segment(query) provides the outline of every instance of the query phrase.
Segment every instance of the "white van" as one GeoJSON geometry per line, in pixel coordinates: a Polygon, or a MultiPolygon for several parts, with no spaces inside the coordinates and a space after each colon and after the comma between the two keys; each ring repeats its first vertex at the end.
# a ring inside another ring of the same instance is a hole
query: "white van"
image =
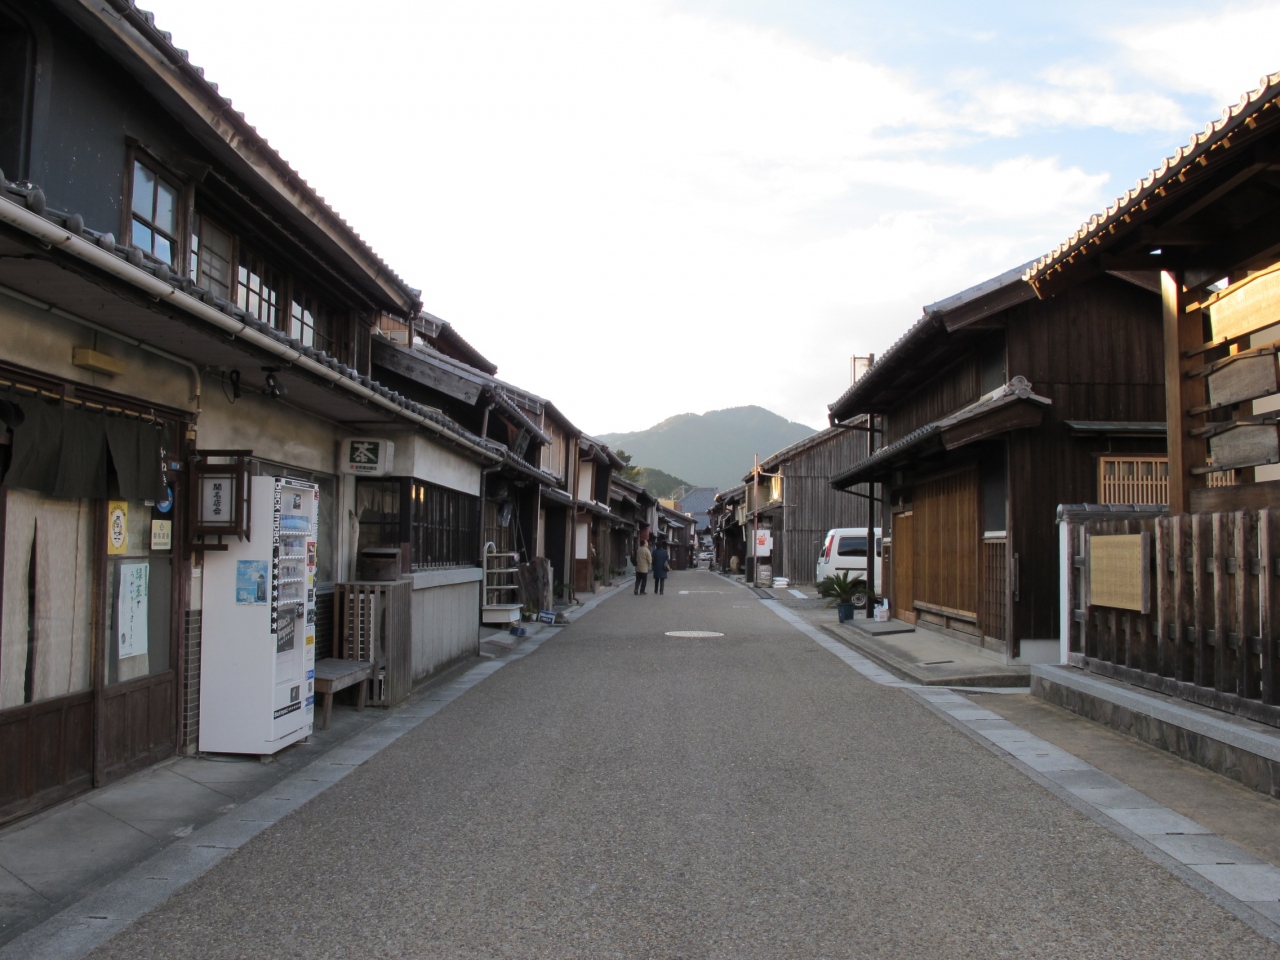
{"type": "MultiPolygon", "coordinates": [[[[827,534],[817,561],[815,582],[819,582],[828,576],[838,575],[841,571],[848,571],[850,577],[867,577],[868,529],[864,527],[831,529],[827,534]]],[[[883,591],[882,556],[883,549],[881,528],[874,528],[874,582],[876,595],[881,595],[883,591]]],[[[866,603],[864,597],[856,605],[862,606],[866,603]]]]}

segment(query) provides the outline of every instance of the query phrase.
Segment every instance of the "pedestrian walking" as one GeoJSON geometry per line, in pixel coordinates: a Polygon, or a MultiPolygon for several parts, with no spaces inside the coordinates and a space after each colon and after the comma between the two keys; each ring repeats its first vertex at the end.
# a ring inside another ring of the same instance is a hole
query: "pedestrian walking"
{"type": "Polygon", "coordinates": [[[657,547],[652,556],[652,566],[654,579],[655,595],[664,594],[664,586],[669,572],[670,558],[665,539],[660,539],[657,547]]]}
{"type": "Polygon", "coordinates": [[[640,541],[635,552],[634,562],[636,571],[634,593],[638,595],[646,593],[648,575],[651,568],[653,557],[645,542],[640,541]]]}

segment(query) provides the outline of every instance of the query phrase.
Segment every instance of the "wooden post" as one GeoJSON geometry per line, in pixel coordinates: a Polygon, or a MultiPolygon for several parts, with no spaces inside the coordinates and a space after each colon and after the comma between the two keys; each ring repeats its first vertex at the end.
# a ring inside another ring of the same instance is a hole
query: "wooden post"
{"type": "Polygon", "coordinates": [[[1191,515],[1193,568],[1192,591],[1194,651],[1192,682],[1201,687],[1213,685],[1213,663],[1212,650],[1207,644],[1207,631],[1212,627],[1214,615],[1211,573],[1207,567],[1212,554],[1211,515],[1191,515]]]}
{"type": "Polygon", "coordinates": [[[1258,605],[1258,583],[1260,575],[1254,575],[1254,563],[1258,555],[1258,538],[1256,516],[1252,511],[1239,511],[1236,517],[1236,550],[1237,562],[1236,585],[1236,631],[1240,639],[1237,665],[1240,696],[1256,700],[1260,696],[1258,660],[1258,649],[1252,646],[1251,639],[1260,621],[1258,605]]]}
{"type": "Polygon", "coordinates": [[[1204,405],[1206,401],[1206,381],[1204,377],[1186,378],[1186,371],[1201,362],[1199,357],[1187,358],[1187,351],[1199,348],[1204,342],[1202,316],[1201,312],[1185,315],[1181,272],[1165,271],[1161,273],[1164,334],[1164,353],[1170,509],[1171,514],[1190,512],[1190,489],[1206,485],[1205,476],[1191,474],[1191,468],[1205,466],[1208,441],[1190,436],[1190,431],[1198,420],[1187,413],[1190,408],[1204,405]]]}
{"type": "Polygon", "coordinates": [[[1261,668],[1261,697],[1264,703],[1275,704],[1280,700],[1280,686],[1277,682],[1277,632],[1280,627],[1280,590],[1276,590],[1276,550],[1280,548],[1280,518],[1270,509],[1262,509],[1259,516],[1259,551],[1260,563],[1259,586],[1261,668]]]}
{"type": "Polygon", "coordinates": [[[1175,574],[1170,568],[1176,557],[1176,533],[1173,528],[1174,519],[1166,517],[1156,519],[1155,526],[1156,585],[1156,646],[1155,661],[1151,668],[1161,676],[1175,677],[1176,647],[1175,638],[1171,638],[1171,630],[1176,632],[1176,610],[1174,594],[1175,574]]]}

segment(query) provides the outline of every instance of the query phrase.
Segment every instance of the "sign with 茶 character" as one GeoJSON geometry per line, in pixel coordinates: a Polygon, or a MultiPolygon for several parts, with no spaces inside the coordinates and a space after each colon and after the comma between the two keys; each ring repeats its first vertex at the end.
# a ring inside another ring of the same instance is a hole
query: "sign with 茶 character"
{"type": "Polygon", "coordinates": [[[1113,535],[1093,535],[1088,538],[1088,569],[1089,601],[1091,605],[1134,611],[1146,614],[1151,611],[1150,533],[1113,535]]]}
{"type": "Polygon", "coordinates": [[[342,441],[342,453],[340,465],[343,472],[360,476],[374,477],[390,475],[394,465],[394,442],[379,438],[349,438],[342,441]]]}

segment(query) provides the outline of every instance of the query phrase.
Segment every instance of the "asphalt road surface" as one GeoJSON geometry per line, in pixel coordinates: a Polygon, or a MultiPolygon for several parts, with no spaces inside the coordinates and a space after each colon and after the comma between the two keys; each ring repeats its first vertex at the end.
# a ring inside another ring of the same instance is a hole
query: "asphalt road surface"
{"type": "Polygon", "coordinates": [[[1115,958],[1280,957],[1273,944],[940,719],[903,691],[872,684],[763,607],[751,594],[708,572],[674,573],[666,597],[616,595],[528,655],[499,671],[92,954],[101,958],[683,958],[1115,958]],[[668,630],[715,630],[724,637],[695,639],[664,636],[668,630]]]}

